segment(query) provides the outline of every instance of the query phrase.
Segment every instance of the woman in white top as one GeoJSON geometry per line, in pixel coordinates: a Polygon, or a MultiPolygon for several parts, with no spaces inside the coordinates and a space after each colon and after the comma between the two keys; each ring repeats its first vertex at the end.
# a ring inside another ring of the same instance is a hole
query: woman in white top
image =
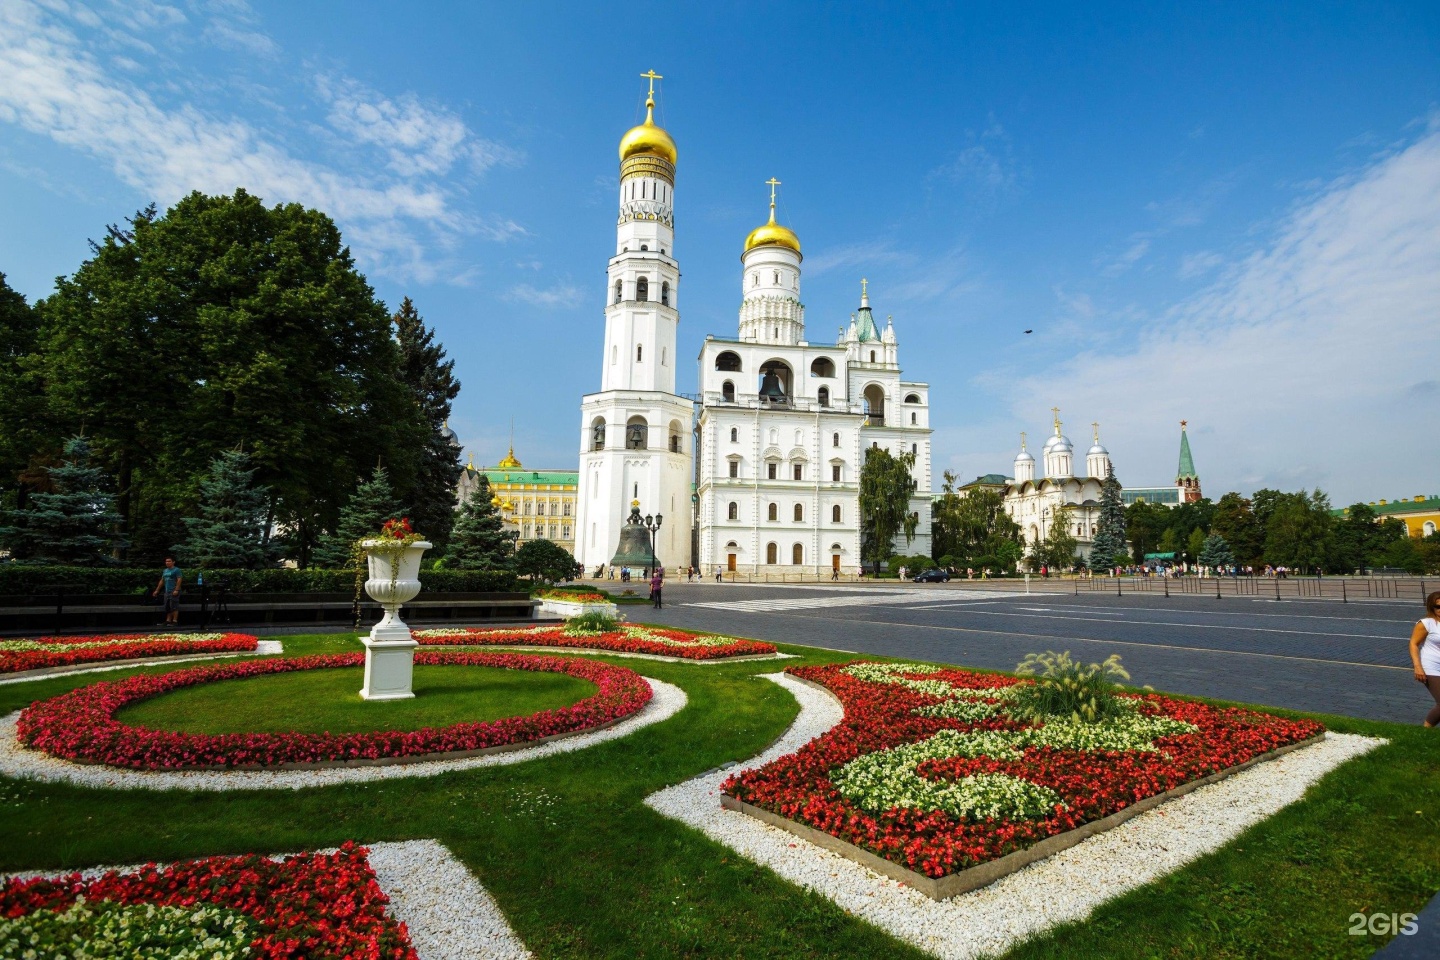
{"type": "Polygon", "coordinates": [[[1437,704],[1427,715],[1423,726],[1434,727],[1440,723],[1440,590],[1429,594],[1424,601],[1428,615],[1417,622],[1410,637],[1410,652],[1413,663],[1416,680],[1425,684],[1437,704]]]}

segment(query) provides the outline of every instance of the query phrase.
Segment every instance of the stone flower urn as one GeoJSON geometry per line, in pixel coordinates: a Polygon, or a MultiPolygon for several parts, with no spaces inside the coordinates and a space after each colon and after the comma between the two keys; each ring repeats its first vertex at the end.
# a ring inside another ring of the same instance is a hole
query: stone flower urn
{"type": "Polygon", "coordinates": [[[393,540],[371,539],[360,543],[367,553],[368,577],[364,585],[367,594],[382,606],[385,614],[362,642],[366,648],[364,683],[359,695],[366,700],[389,700],[413,698],[413,656],[417,643],[399,614],[400,607],[420,593],[419,569],[423,553],[434,545],[421,540],[406,545],[393,540]]]}

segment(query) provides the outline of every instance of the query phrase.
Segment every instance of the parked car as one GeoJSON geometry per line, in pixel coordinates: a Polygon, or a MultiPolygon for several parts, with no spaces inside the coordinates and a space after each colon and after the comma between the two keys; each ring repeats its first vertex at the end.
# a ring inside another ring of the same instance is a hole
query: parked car
{"type": "Polygon", "coordinates": [[[939,569],[931,569],[923,572],[912,578],[912,582],[923,583],[949,582],[950,576],[946,571],[939,569]]]}

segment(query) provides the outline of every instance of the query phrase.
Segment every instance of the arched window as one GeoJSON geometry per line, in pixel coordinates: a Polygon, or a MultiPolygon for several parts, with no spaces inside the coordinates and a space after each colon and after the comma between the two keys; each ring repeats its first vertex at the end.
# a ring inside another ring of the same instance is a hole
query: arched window
{"type": "Polygon", "coordinates": [[[832,446],[838,448],[840,445],[840,434],[837,432],[832,434],[832,446]]]}
{"type": "Polygon", "coordinates": [[[775,565],[778,561],[778,548],[776,543],[770,541],[766,548],[766,563],[769,565],[775,565]]]}
{"type": "Polygon", "coordinates": [[[779,284],[779,271],[773,271],[773,278],[772,282],[775,286],[779,284]]]}
{"type": "Polygon", "coordinates": [[[752,286],[758,286],[759,280],[758,273],[752,275],[752,286]]]}
{"type": "Polygon", "coordinates": [[[637,345],[636,350],[636,362],[643,362],[643,345],[637,345]]]}
{"type": "MultiPolygon", "coordinates": [[[[876,355],[872,349],[869,353],[869,362],[874,364],[876,355]]],[[[644,299],[642,296],[638,299],[644,299]]]]}
{"type": "Polygon", "coordinates": [[[648,424],[644,417],[638,416],[632,418],[627,422],[626,433],[626,449],[648,449],[648,424]]]}
{"type": "Polygon", "coordinates": [[[662,366],[665,366],[667,362],[667,352],[666,348],[662,346],[660,358],[660,362],[662,366]]]}
{"type": "Polygon", "coordinates": [[[727,350],[717,355],[715,362],[715,368],[718,371],[733,372],[738,372],[742,370],[741,361],[739,357],[736,353],[727,350]]]}
{"type": "Polygon", "coordinates": [[[772,522],[778,520],[778,506],[774,503],[769,503],[767,509],[767,519],[772,522]]]}
{"type": "Polygon", "coordinates": [[[793,509],[794,517],[794,521],[799,522],[803,522],[804,516],[804,509],[802,504],[796,503],[793,509]]]}
{"type": "Polygon", "coordinates": [[[593,450],[604,450],[606,442],[606,424],[604,418],[596,418],[592,424],[591,433],[593,450]]]}
{"type": "Polygon", "coordinates": [[[912,393],[906,395],[904,402],[908,404],[918,404],[922,402],[918,394],[912,393]]]}
{"type": "Polygon", "coordinates": [[[842,511],[840,505],[834,505],[832,508],[832,523],[838,523],[842,522],[842,511]]]}
{"type": "Polygon", "coordinates": [[[918,455],[918,445],[912,442],[911,447],[911,455],[918,455]]]}
{"type": "Polygon", "coordinates": [[[734,502],[730,502],[728,505],[728,519],[732,521],[738,520],[738,503],[734,502]]]}
{"type": "Polygon", "coordinates": [[[1422,527],[1422,535],[1425,537],[1433,536],[1436,532],[1436,523],[1432,521],[1425,521],[1422,527]]]}
{"type": "Polygon", "coordinates": [[[828,387],[823,386],[819,388],[817,394],[818,402],[821,407],[828,407],[830,404],[830,393],[828,387]]]}
{"type": "Polygon", "coordinates": [[[643,302],[648,301],[648,279],[642,276],[636,280],[636,300],[643,302]]]}
{"type": "Polygon", "coordinates": [[[803,546],[799,543],[795,543],[792,548],[792,565],[803,565],[803,546]]]}
{"type": "Polygon", "coordinates": [[[726,380],[722,386],[722,399],[726,402],[734,403],[735,399],[735,388],[733,382],[726,380]]]}
{"type": "Polygon", "coordinates": [[[738,428],[732,427],[730,430],[730,441],[733,443],[738,441],[738,428]]]}
{"type": "Polygon", "coordinates": [[[917,413],[912,411],[910,414],[910,421],[911,425],[917,425],[917,413]]]}
{"type": "Polygon", "coordinates": [[[660,300],[661,304],[668,306],[670,303],[670,286],[668,281],[662,281],[660,300]]]}
{"type": "Polygon", "coordinates": [[[623,295],[623,280],[617,279],[614,286],[614,303],[620,303],[623,295]]]}
{"type": "Polygon", "coordinates": [[[877,384],[871,384],[865,388],[863,395],[865,412],[872,425],[878,426],[884,425],[885,415],[885,395],[882,387],[877,384]]]}
{"type": "Polygon", "coordinates": [[[811,374],[816,377],[831,378],[835,377],[835,368],[833,363],[829,358],[823,357],[818,357],[811,363],[811,374]]]}
{"type": "Polygon", "coordinates": [[[672,420],[669,425],[669,450],[673,453],[682,453],[682,435],[680,422],[677,420],[672,420]]]}

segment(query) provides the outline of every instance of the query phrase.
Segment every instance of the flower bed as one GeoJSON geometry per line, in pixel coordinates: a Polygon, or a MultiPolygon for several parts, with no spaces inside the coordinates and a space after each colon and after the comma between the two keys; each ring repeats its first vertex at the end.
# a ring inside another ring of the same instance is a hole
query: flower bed
{"type": "Polygon", "coordinates": [[[19,672],[27,670],[148,657],[197,653],[252,652],[256,650],[257,638],[251,635],[228,633],[166,633],[99,636],[71,636],[0,640],[0,674],[19,672]]]}
{"type": "Polygon", "coordinates": [[[1116,719],[1088,724],[1072,719],[1026,724],[1008,715],[1004,706],[1021,680],[918,664],[861,663],[795,668],[787,672],[830,689],[844,705],[844,721],[797,751],[725,781],[725,796],[826,834],[927,877],[940,878],[986,863],[1117,813],[1134,804],[1323,733],[1321,725],[1241,709],[1219,708],[1153,694],[1122,694],[1126,707],[1116,719]]]}
{"type": "Polygon", "coordinates": [[[465,665],[566,673],[596,683],[598,692],[568,707],[542,711],[528,716],[407,731],[380,731],[348,734],[268,733],[199,734],[132,727],[116,720],[113,715],[125,705],[169,691],[198,684],[300,670],[359,666],[365,661],[362,653],[253,661],[202,667],[87,686],[25,708],[17,723],[17,737],[23,745],[66,759],[144,770],[174,770],[243,767],[266,767],[392,760],[471,752],[525,743],[602,726],[639,711],[653,696],[649,684],[632,670],[605,664],[557,657],[492,653],[422,652],[414,659],[418,665],[465,665]]]}
{"type": "Polygon", "coordinates": [[[69,957],[77,939],[87,947],[87,956],[168,956],[228,960],[232,958],[339,958],[362,957],[389,960],[419,960],[405,926],[386,913],[387,900],[362,848],[348,842],[333,854],[299,854],[278,861],[257,855],[211,857],[159,867],[152,864],[135,870],[113,871],[88,879],[77,873],[55,879],[10,879],[0,886],[0,943],[12,946],[16,957],[69,957]]]}
{"type": "Polygon", "coordinates": [[[776,653],[776,647],[768,643],[714,635],[699,635],[672,629],[623,625],[618,631],[600,633],[572,630],[562,627],[539,627],[514,629],[440,628],[414,631],[413,636],[422,645],[528,645],[591,649],[674,657],[691,660],[710,660],[734,657],[770,655],[776,653]]]}
{"type": "Polygon", "coordinates": [[[537,598],[544,600],[562,601],[581,604],[601,604],[610,603],[609,598],[599,592],[589,591],[544,590],[536,594],[537,598]]]}

